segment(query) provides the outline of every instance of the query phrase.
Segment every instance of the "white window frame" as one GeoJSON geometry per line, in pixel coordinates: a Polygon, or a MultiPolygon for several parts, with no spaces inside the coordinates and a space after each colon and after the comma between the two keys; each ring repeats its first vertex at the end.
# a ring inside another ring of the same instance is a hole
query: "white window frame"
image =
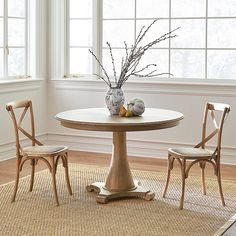
{"type": "MultiPolygon", "coordinates": [[[[87,75],[70,74],[70,48],[89,48],[89,46],[70,46],[70,21],[71,19],[75,20],[79,19],[80,20],[92,20],[92,48],[96,55],[100,55],[98,48],[100,48],[96,45],[99,45],[98,41],[100,37],[99,37],[98,33],[99,35],[98,29],[100,29],[101,21],[99,21],[98,17],[100,16],[101,12],[101,6],[103,5],[98,3],[100,2],[101,4],[102,0],[93,0],[92,14],[92,18],[70,18],[70,13],[69,15],[70,7],[70,0],[65,0],[65,33],[66,31],[65,40],[65,48],[64,72],[64,76],[65,78],[76,77],[80,77],[89,76],[87,75]]],[[[93,60],[92,65],[92,72],[94,73],[98,72],[100,75],[100,70],[99,68],[93,60]]]]}
{"type": "MultiPolygon", "coordinates": [[[[8,16],[8,2],[7,0],[3,0],[4,7],[3,12],[3,17],[1,17],[3,20],[3,47],[1,47],[3,50],[3,75],[4,76],[0,77],[0,81],[3,79],[20,79],[31,78],[30,74],[32,71],[31,67],[35,67],[35,58],[33,58],[32,59],[30,49],[36,46],[34,42],[34,46],[30,45],[30,28],[33,28],[30,24],[30,18],[36,16],[31,16],[31,10],[36,7],[35,2],[30,0],[25,0],[25,15],[24,17],[20,17],[8,16]],[[24,19],[25,21],[24,31],[25,41],[23,46],[13,46],[9,47],[8,44],[8,19],[24,19]],[[22,48],[24,49],[25,57],[24,65],[25,69],[23,75],[19,75],[9,76],[8,69],[8,60],[9,50],[12,48],[22,48]]],[[[35,37],[35,33],[32,33],[33,37],[35,37]]],[[[34,10],[34,14],[36,13],[34,10]]]]}
{"type": "MultiPolygon", "coordinates": [[[[207,42],[208,36],[208,19],[236,19],[236,16],[222,17],[208,17],[208,0],[206,0],[206,15],[203,17],[171,17],[171,0],[169,0],[169,17],[165,18],[161,18],[161,20],[169,20],[169,28],[165,30],[170,32],[171,28],[171,20],[182,19],[201,19],[205,20],[206,27],[205,30],[205,47],[193,48],[183,48],[171,47],[171,41],[170,39],[168,47],[160,47],[160,49],[168,49],[169,52],[168,73],[171,73],[171,50],[199,50],[204,51],[205,55],[204,58],[205,68],[204,73],[204,77],[200,78],[188,78],[174,77],[174,79],[169,77],[161,78],[160,77],[151,79],[151,81],[160,81],[159,79],[163,80],[170,82],[185,82],[189,83],[193,82],[208,83],[230,83],[235,84],[236,79],[215,79],[207,77],[208,72],[207,59],[208,52],[212,50],[216,50],[235,51],[236,48],[208,48],[207,42]]],[[[102,19],[103,0],[94,0],[93,3],[93,51],[102,62],[102,49],[103,51],[102,39],[103,31],[102,33],[103,26],[102,28],[103,17],[102,19]]],[[[70,78],[81,77],[85,76],[77,76],[69,75],[69,53],[69,11],[68,2],[70,1],[65,0],[65,5],[67,10],[65,16],[66,39],[65,48],[65,58],[64,77],[70,78]]],[[[98,64],[93,60],[93,73],[100,74],[101,76],[101,70],[98,64]]],[[[144,20],[154,20],[154,18],[141,18],[144,20]]],[[[135,13],[134,23],[136,26],[136,15],[135,13]]],[[[136,8],[137,0],[133,0],[135,1],[135,12],[136,8]]],[[[91,77],[91,74],[86,76],[91,77]]],[[[138,79],[143,81],[145,79],[138,79]]],[[[119,20],[117,17],[115,20],[119,20]]]]}

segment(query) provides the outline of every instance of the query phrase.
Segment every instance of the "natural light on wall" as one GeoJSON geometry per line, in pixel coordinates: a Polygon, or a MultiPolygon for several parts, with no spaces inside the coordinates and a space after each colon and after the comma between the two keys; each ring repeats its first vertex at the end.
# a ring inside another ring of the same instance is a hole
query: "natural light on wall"
{"type": "Polygon", "coordinates": [[[33,0],[30,1],[26,0],[0,0],[0,66],[0,78],[25,78],[33,74],[35,57],[35,41],[35,22],[35,1],[33,0]]]}
{"type": "Polygon", "coordinates": [[[70,22],[69,27],[69,72],[71,74],[92,74],[92,60],[91,56],[88,52],[88,48],[96,48],[96,52],[99,58],[103,57],[103,64],[112,75],[112,67],[110,59],[109,52],[106,42],[109,41],[113,49],[116,66],[118,71],[121,64],[121,59],[125,52],[124,47],[124,40],[130,47],[134,42],[135,38],[143,25],[149,25],[155,18],[161,18],[149,32],[143,43],[146,43],[180,26],[181,28],[177,31],[178,37],[168,40],[156,45],[146,53],[142,59],[140,66],[151,63],[157,63],[159,72],[168,72],[174,74],[173,78],[180,79],[236,79],[236,0],[118,0],[120,1],[108,0],[98,1],[98,4],[92,5],[93,1],[89,0],[85,1],[81,0],[70,0],[69,17],[70,22]],[[97,30],[98,32],[95,36],[91,34],[97,30]],[[99,39],[98,35],[103,35],[99,39]],[[91,27],[97,27],[95,30],[91,27]],[[97,21],[96,25],[93,21],[97,21]],[[97,14],[93,15],[95,11],[97,14]]]}

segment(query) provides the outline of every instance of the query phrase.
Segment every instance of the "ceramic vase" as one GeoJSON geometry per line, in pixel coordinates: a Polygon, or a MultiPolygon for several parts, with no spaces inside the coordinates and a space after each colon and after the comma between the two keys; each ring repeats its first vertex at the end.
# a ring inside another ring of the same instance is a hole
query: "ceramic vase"
{"type": "Polygon", "coordinates": [[[117,115],[119,114],[119,110],[120,106],[124,104],[125,98],[124,94],[121,88],[110,88],[107,92],[105,98],[106,105],[111,115],[117,115]]]}

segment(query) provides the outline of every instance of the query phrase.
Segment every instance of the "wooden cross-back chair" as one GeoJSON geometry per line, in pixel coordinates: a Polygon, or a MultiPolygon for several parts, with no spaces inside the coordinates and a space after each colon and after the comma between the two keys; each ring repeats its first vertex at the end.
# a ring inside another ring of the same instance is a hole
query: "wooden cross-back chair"
{"type": "Polygon", "coordinates": [[[185,181],[187,178],[191,167],[198,162],[201,169],[202,179],[202,186],[203,194],[206,195],[205,174],[204,170],[205,170],[206,163],[211,163],[214,169],[214,172],[217,177],[221,201],[223,206],[225,206],[221,182],[220,164],[221,150],[221,145],[223,126],[227,116],[230,110],[230,106],[228,104],[216,103],[207,103],[205,107],[202,130],[202,138],[201,142],[197,144],[194,148],[170,148],[168,151],[168,170],[166,183],[165,188],[163,193],[163,197],[166,197],[166,194],[169,183],[171,170],[172,170],[174,165],[174,161],[177,160],[180,165],[181,169],[182,177],[182,191],[180,201],[180,209],[183,209],[184,198],[185,186],[185,181]],[[207,123],[209,113],[210,113],[215,128],[216,129],[207,136],[207,123]],[[215,149],[213,150],[206,149],[206,143],[214,137],[215,135],[217,139],[215,149]],[[218,124],[216,120],[215,112],[221,113],[220,119],[218,124]]]}
{"type": "Polygon", "coordinates": [[[72,195],[72,192],[69,179],[68,168],[68,148],[65,146],[45,146],[35,138],[35,129],[33,109],[32,102],[28,100],[23,101],[14,101],[7,104],[6,108],[13,122],[15,132],[16,144],[16,156],[17,160],[16,171],[16,176],[14,192],[12,198],[12,202],[14,202],[17,194],[20,173],[25,162],[29,160],[32,168],[31,171],[31,177],[29,191],[31,192],[33,189],[35,171],[35,167],[39,159],[46,163],[47,166],[52,175],[52,181],[56,204],[59,205],[56,183],[56,176],[57,166],[60,158],[62,161],[62,163],[65,170],[65,176],[68,190],[70,195],[72,195]],[[20,127],[28,111],[30,115],[31,132],[27,132],[24,128],[20,127]],[[31,146],[27,147],[22,147],[20,143],[20,132],[25,136],[31,140],[31,146]],[[24,110],[20,115],[15,114],[15,109],[24,110]]]}

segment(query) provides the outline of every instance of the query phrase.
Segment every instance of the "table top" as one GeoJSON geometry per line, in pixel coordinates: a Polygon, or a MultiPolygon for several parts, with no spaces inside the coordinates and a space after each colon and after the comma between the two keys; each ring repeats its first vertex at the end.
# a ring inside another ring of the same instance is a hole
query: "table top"
{"type": "Polygon", "coordinates": [[[90,108],[84,109],[71,110],[59,113],[54,117],[60,121],[62,126],[75,129],[87,130],[96,131],[113,131],[117,132],[126,131],[141,131],[148,130],[163,129],[172,127],[178,125],[179,121],[184,117],[182,113],[170,110],[151,108],[146,108],[144,113],[140,116],[128,117],[122,117],[118,115],[110,115],[107,108],[90,108]]]}

